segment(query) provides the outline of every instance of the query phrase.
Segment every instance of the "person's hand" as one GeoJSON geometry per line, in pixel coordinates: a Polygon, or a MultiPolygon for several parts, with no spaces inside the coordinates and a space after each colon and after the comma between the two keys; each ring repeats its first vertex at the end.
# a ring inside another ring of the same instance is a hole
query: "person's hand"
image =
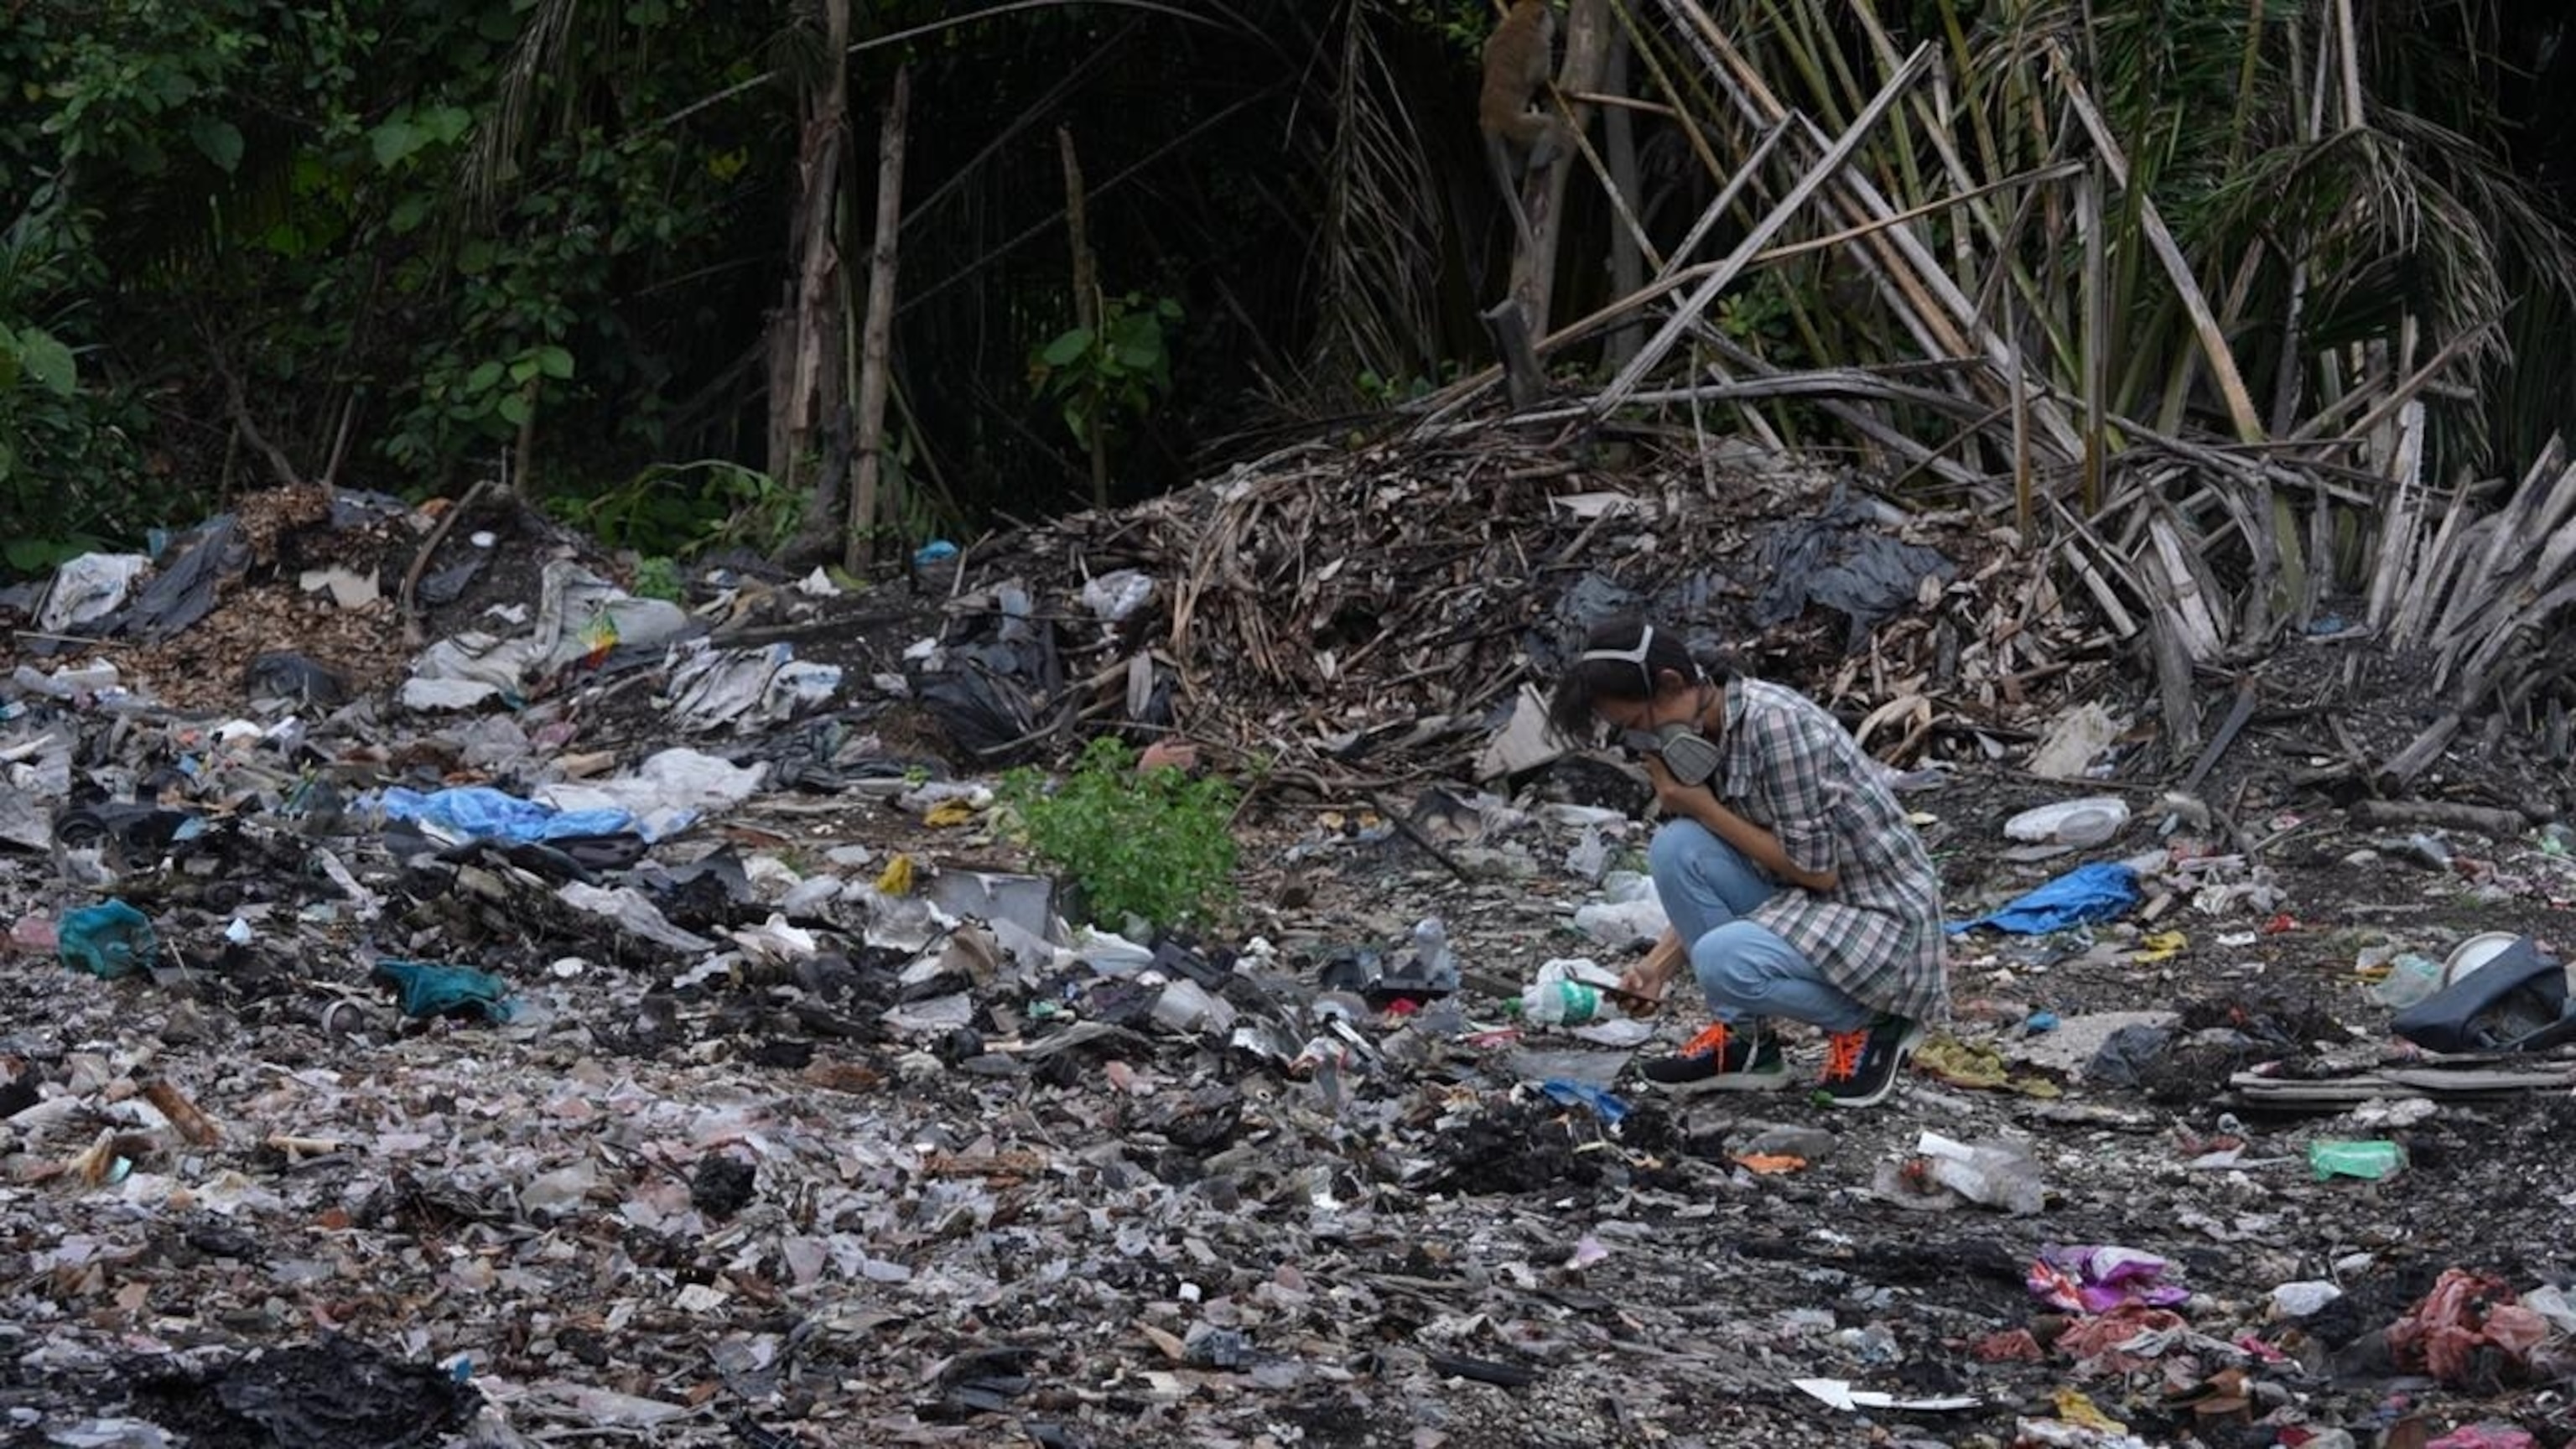
{"type": "Polygon", "coordinates": [[[1195,769],[1198,761],[1196,744],[1185,741],[1158,739],[1147,745],[1138,759],[1137,768],[1140,774],[1163,768],[1174,768],[1186,773],[1195,769]]]}
{"type": "Polygon", "coordinates": [[[1627,969],[1620,979],[1619,989],[1632,999],[1627,1003],[1637,1015],[1652,1009],[1646,1003],[1659,1005],[1677,972],[1678,958],[1658,951],[1650,954],[1627,969]]]}
{"type": "Polygon", "coordinates": [[[1682,784],[1658,755],[1648,754],[1640,757],[1654,789],[1657,803],[1666,815],[1686,816],[1688,801],[1695,795],[1702,793],[1704,787],[1682,784]]]}

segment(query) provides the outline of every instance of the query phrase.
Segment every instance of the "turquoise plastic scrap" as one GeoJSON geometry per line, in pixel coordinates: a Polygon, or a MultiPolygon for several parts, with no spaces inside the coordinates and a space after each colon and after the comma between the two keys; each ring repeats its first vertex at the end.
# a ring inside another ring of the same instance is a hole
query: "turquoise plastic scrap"
{"type": "Polygon", "coordinates": [[[509,986],[499,978],[474,968],[385,958],[376,964],[373,975],[398,987],[400,1007],[407,1016],[422,1018],[474,1012],[493,1022],[507,1022],[515,1013],[515,1004],[509,1000],[509,986]]]}
{"type": "Polygon", "coordinates": [[[156,967],[158,954],[157,936],[149,917],[120,899],[111,899],[100,904],[67,912],[58,926],[58,956],[68,968],[84,970],[101,979],[114,979],[156,967]]]}

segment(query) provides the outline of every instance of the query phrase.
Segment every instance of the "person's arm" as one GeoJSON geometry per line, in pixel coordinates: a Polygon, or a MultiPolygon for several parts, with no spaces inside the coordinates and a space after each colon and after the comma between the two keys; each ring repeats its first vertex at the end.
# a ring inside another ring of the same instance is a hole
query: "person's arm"
{"type": "Polygon", "coordinates": [[[1668,926],[1646,955],[1621,975],[1620,989],[1637,997],[1660,1003],[1687,958],[1687,952],[1676,931],[1668,926]]]}
{"type": "Polygon", "coordinates": [[[1779,829],[1762,828],[1719,800],[1711,788],[1681,785],[1658,757],[1648,756],[1644,762],[1658,799],[1668,813],[1695,820],[1783,883],[1817,893],[1833,891],[1840,879],[1828,822],[1832,801],[1822,749],[1795,728],[1795,721],[1749,723],[1768,778],[1758,786],[1779,829]]]}
{"type": "Polygon", "coordinates": [[[1802,869],[1791,857],[1780,836],[1737,814],[1704,788],[1688,792],[1679,812],[1699,822],[1778,880],[1812,892],[1830,892],[1838,883],[1838,870],[1830,864],[1822,870],[1802,869]]]}

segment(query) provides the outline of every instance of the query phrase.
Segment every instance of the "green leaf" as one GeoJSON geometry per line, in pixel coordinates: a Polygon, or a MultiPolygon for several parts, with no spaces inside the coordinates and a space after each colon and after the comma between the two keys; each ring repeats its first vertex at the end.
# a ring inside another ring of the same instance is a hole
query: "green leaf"
{"type": "Polygon", "coordinates": [[[237,170],[243,157],[245,144],[241,132],[229,122],[210,118],[199,118],[192,121],[189,128],[191,139],[200,151],[222,171],[230,175],[237,170]]]}
{"type": "Polygon", "coordinates": [[[1059,368],[1068,366],[1092,350],[1095,339],[1092,329],[1076,327],[1055,338],[1041,354],[1042,360],[1050,366],[1059,368]]]}
{"type": "Polygon", "coordinates": [[[388,216],[389,229],[396,235],[407,235],[419,228],[428,218],[430,210],[429,199],[422,194],[405,195],[395,203],[388,216]]]}
{"type": "Polygon", "coordinates": [[[451,144],[462,138],[472,127],[474,117],[468,109],[456,106],[437,106],[420,113],[415,119],[429,140],[440,144],[451,144]]]}
{"type": "Polygon", "coordinates": [[[508,370],[510,379],[513,384],[524,385],[536,377],[539,370],[537,362],[532,358],[523,357],[511,363],[508,370]]]}
{"type": "Polygon", "coordinates": [[[372,155],[380,168],[390,170],[419,151],[428,142],[428,137],[417,127],[404,120],[397,119],[384,122],[368,133],[372,155]]]}
{"type": "Polygon", "coordinates": [[[538,350],[536,357],[540,370],[548,377],[559,380],[571,380],[575,374],[574,358],[568,350],[559,346],[548,346],[538,350]]]}
{"type": "Polygon", "coordinates": [[[41,329],[27,326],[19,335],[17,352],[31,381],[60,397],[70,397],[77,388],[77,370],[73,354],[68,347],[41,329]]]}
{"type": "Polygon", "coordinates": [[[503,395],[496,410],[501,418],[514,426],[524,426],[533,415],[533,403],[525,393],[512,393],[503,395]]]}
{"type": "Polygon", "coordinates": [[[469,392],[485,392],[494,387],[503,377],[505,370],[504,365],[497,361],[487,361],[477,366],[468,376],[465,386],[469,392]]]}

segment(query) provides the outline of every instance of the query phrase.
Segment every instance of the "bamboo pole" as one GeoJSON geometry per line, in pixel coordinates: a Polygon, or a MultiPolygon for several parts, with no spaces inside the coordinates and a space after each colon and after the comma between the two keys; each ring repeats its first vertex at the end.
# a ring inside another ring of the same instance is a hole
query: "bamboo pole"
{"type": "Polygon", "coordinates": [[[909,66],[898,66],[881,124],[874,237],[859,378],[852,497],[843,565],[855,574],[869,562],[879,540],[879,494],[890,370],[891,326],[894,308],[910,86],[909,66]]]}

